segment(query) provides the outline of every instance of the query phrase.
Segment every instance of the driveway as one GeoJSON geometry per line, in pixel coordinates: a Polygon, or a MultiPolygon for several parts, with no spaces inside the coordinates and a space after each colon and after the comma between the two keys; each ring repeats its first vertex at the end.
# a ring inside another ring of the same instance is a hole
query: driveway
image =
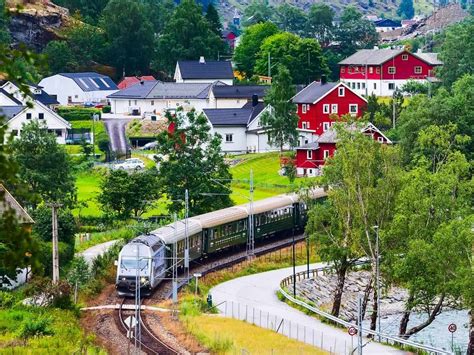
{"type": "MultiPolygon", "coordinates": [[[[210,290],[215,305],[219,305],[220,312],[228,316],[243,319],[266,328],[276,329],[281,333],[287,335],[291,334],[293,338],[316,346],[336,354],[350,354],[350,349],[357,346],[357,337],[351,337],[345,329],[339,329],[328,325],[313,317],[307,315],[286,304],[278,299],[276,293],[279,288],[279,284],[282,279],[292,274],[292,268],[286,268],[238,278],[218,285],[210,290]]],[[[364,339],[365,345],[363,349],[364,354],[407,354],[402,351],[364,339]]],[[[296,272],[305,270],[306,266],[298,266],[296,272]]],[[[322,265],[320,264],[312,264],[311,269],[322,265]]]]}
{"type": "Polygon", "coordinates": [[[125,128],[127,124],[131,119],[126,118],[120,119],[104,118],[103,121],[105,125],[107,133],[108,133],[110,141],[112,151],[118,153],[125,153],[129,148],[129,143],[125,133],[125,128]]]}

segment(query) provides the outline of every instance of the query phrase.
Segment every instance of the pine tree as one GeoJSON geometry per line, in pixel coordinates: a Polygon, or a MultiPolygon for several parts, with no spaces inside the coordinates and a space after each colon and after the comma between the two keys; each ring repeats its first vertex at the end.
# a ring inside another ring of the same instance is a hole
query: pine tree
{"type": "Polygon", "coordinates": [[[415,10],[414,9],[413,0],[402,0],[396,13],[406,19],[410,19],[413,18],[415,10]]]}
{"type": "Polygon", "coordinates": [[[212,2],[210,2],[207,8],[206,14],[205,17],[209,23],[212,31],[220,37],[222,36],[222,24],[221,24],[219,15],[215,7],[212,2]]]}

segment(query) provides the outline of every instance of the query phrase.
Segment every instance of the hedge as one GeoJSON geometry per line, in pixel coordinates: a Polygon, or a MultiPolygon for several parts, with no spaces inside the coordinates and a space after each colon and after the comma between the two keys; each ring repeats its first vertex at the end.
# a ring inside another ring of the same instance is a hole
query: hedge
{"type": "Polygon", "coordinates": [[[97,114],[101,115],[101,110],[95,108],[73,107],[61,106],[57,108],[57,113],[67,121],[81,121],[92,120],[92,115],[97,114]]]}

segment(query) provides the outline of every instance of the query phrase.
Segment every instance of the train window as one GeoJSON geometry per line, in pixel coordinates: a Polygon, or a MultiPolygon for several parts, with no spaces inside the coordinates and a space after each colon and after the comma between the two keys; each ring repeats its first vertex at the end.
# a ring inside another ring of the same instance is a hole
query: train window
{"type": "Polygon", "coordinates": [[[214,238],[212,239],[217,238],[218,238],[218,229],[216,228],[215,227],[214,231],[213,235],[214,233],[214,238]]]}

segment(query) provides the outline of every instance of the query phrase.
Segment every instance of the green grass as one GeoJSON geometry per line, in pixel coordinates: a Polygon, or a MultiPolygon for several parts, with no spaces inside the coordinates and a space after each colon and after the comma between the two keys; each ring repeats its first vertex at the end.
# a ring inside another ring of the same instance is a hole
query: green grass
{"type": "Polygon", "coordinates": [[[87,204],[87,207],[77,208],[73,210],[73,214],[77,216],[100,216],[101,214],[100,207],[96,199],[100,191],[100,183],[102,176],[99,172],[92,170],[93,171],[82,172],[77,175],[76,180],[77,194],[77,198],[78,202],[83,202],[87,204]]]}
{"type": "Polygon", "coordinates": [[[64,146],[67,153],[70,154],[81,154],[82,152],[81,145],[77,145],[77,144],[75,145],[66,145],[64,146]]]}
{"type": "Polygon", "coordinates": [[[15,291],[13,292],[7,292],[15,297],[15,305],[2,308],[0,303],[0,354],[71,354],[75,353],[94,354],[106,354],[105,351],[94,345],[94,336],[85,334],[80,325],[77,313],[73,311],[53,308],[29,307],[20,305],[21,296],[21,292],[15,291]]]}

